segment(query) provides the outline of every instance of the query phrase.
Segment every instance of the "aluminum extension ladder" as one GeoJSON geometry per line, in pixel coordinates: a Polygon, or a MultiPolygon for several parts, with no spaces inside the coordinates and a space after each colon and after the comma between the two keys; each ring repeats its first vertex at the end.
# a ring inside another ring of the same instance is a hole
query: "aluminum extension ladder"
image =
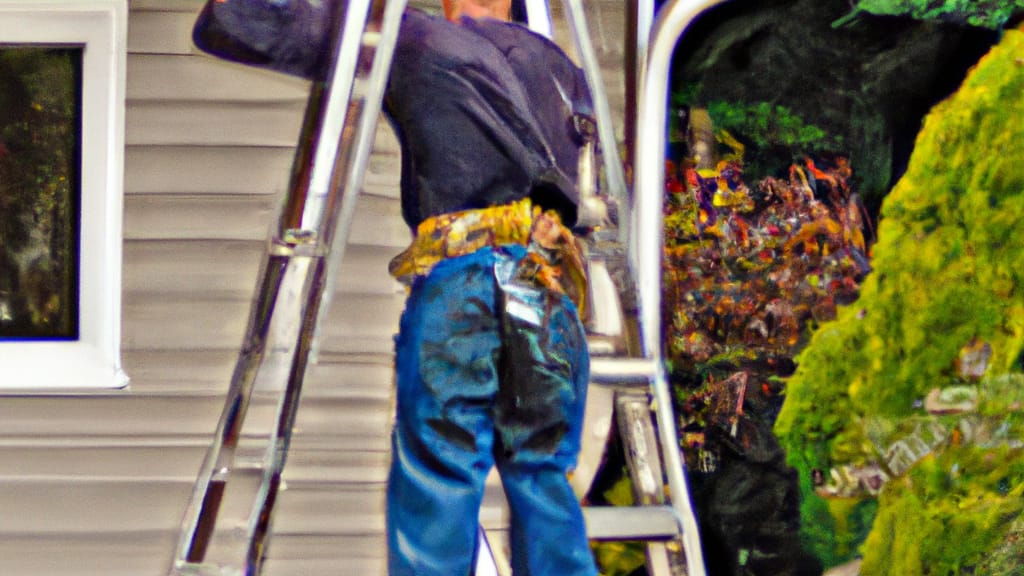
{"type": "Polygon", "coordinates": [[[315,330],[325,311],[321,298],[332,281],[332,263],[341,263],[358,193],[367,165],[405,1],[349,0],[331,3],[335,35],[330,41],[330,65],[325,79],[313,81],[292,173],[290,185],[271,233],[261,268],[244,340],[212,444],[201,467],[184,519],[170,574],[174,576],[259,575],[305,374],[313,352],[315,330]],[[273,405],[273,410],[248,410],[256,402],[273,405]]]}
{"type": "MultiPolygon", "coordinates": [[[[315,354],[316,332],[327,308],[322,301],[342,258],[356,200],[366,170],[405,0],[349,0],[335,3],[338,36],[333,39],[328,77],[313,84],[290,184],[261,266],[247,330],[213,441],[200,470],[183,522],[170,576],[259,575],[307,365],[315,354]],[[250,414],[249,405],[257,398],[275,404],[272,414],[250,414]],[[243,432],[250,426],[271,431],[255,440],[243,432]]],[[[596,540],[640,540],[648,543],[648,566],[652,576],[705,575],[699,536],[679,451],[670,393],[661,355],[660,297],[662,170],[668,67],[672,50],[686,25],[714,0],[679,0],[665,8],[654,29],[654,45],[646,61],[636,148],[636,185],[633,199],[628,195],[596,59],[588,34],[582,0],[562,0],[598,114],[598,134],[604,153],[605,180],[620,207],[621,239],[629,244],[629,263],[638,299],[639,355],[632,357],[595,355],[592,361],[592,383],[622,390],[618,404],[620,429],[633,432],[624,435],[630,469],[639,497],[636,507],[588,507],[584,510],[589,535],[596,540]]],[[[609,282],[594,282],[607,289],[591,301],[618,307],[618,294],[608,292],[609,282]]],[[[535,27],[548,8],[536,0],[526,0],[535,27]]]]}

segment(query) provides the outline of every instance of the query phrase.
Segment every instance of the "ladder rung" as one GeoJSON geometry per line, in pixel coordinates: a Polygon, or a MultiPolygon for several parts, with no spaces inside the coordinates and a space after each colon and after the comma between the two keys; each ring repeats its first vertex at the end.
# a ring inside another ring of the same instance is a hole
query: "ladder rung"
{"type": "Polygon", "coordinates": [[[652,360],[644,358],[617,358],[593,357],[590,364],[591,376],[591,381],[598,384],[616,385],[649,386],[656,372],[656,365],[652,360]]]}
{"type": "Polygon", "coordinates": [[[591,356],[613,356],[617,351],[615,342],[608,338],[592,335],[588,335],[587,340],[588,348],[591,356]]]}
{"type": "Polygon", "coordinates": [[[375,47],[379,46],[381,40],[381,36],[380,31],[370,30],[364,32],[362,39],[362,44],[366,47],[375,47]]]}
{"type": "Polygon", "coordinates": [[[584,507],[584,514],[588,537],[592,540],[669,540],[681,537],[681,526],[676,512],[671,506],[641,506],[619,507],[604,506],[600,507],[584,507]]]}

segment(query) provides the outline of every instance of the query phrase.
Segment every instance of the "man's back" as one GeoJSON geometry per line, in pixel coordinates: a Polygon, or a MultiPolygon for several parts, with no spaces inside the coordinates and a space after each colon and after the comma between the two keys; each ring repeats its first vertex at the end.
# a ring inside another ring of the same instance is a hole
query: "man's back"
{"type": "Polygon", "coordinates": [[[590,100],[582,72],[552,43],[521,26],[491,19],[475,20],[464,17],[458,24],[411,9],[404,18],[385,105],[403,147],[402,197],[404,218],[413,227],[428,216],[511,202],[529,196],[537,205],[558,210],[567,223],[575,222],[577,195],[575,182],[580,141],[571,118],[575,112],[589,113],[590,100]]]}

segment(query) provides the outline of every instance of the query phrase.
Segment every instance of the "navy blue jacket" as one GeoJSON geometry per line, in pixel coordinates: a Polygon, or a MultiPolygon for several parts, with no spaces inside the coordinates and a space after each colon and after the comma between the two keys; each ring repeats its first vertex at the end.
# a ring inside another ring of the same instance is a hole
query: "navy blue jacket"
{"type": "Polygon", "coordinates": [[[496,20],[463,18],[458,24],[411,9],[404,15],[384,105],[402,146],[402,207],[404,219],[413,228],[426,217],[459,210],[506,203],[529,196],[536,204],[559,211],[567,224],[575,223],[578,198],[576,183],[578,154],[582,142],[573,122],[574,113],[590,115],[591,101],[583,73],[555,44],[520,25],[496,20]]]}

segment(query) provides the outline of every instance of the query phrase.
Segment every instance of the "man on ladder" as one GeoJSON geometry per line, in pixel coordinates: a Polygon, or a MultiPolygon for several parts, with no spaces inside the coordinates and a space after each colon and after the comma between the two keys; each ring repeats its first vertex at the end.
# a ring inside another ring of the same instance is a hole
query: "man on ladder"
{"type": "Polygon", "coordinates": [[[391,263],[391,272],[411,287],[396,343],[397,409],[387,507],[390,575],[447,576],[470,573],[477,546],[477,521],[488,470],[497,465],[511,509],[511,562],[516,575],[595,575],[580,507],[567,480],[579,452],[589,361],[580,315],[586,290],[582,255],[570,229],[577,220],[577,161],[588,138],[590,99],[583,73],[553,43],[509,21],[511,0],[444,0],[445,19],[410,9],[403,17],[384,108],[402,144],[402,207],[405,220],[416,232],[411,245],[391,263]]]}

